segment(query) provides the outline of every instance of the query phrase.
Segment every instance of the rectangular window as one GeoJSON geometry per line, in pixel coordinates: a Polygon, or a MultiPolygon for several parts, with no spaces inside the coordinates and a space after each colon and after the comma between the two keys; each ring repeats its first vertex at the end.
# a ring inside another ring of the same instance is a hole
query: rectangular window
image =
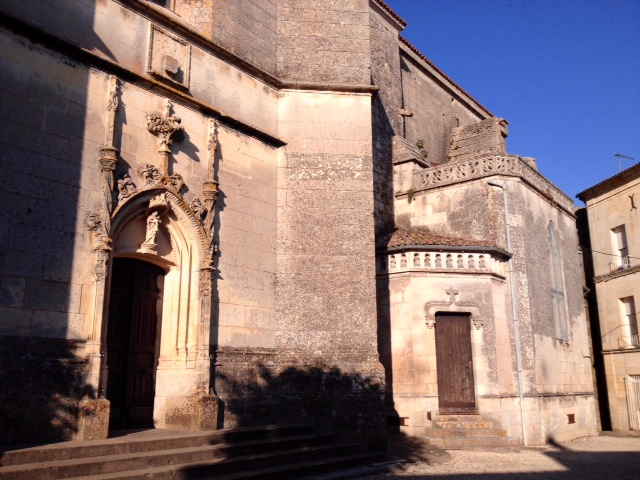
{"type": "Polygon", "coordinates": [[[612,247],[615,260],[610,265],[612,271],[619,270],[623,270],[630,267],[630,260],[628,247],[625,226],[621,225],[611,230],[612,247]]]}
{"type": "Polygon", "coordinates": [[[632,296],[619,299],[621,318],[621,336],[619,340],[619,346],[622,348],[636,348],[640,347],[640,338],[638,334],[638,327],[634,297],[632,296]]]}

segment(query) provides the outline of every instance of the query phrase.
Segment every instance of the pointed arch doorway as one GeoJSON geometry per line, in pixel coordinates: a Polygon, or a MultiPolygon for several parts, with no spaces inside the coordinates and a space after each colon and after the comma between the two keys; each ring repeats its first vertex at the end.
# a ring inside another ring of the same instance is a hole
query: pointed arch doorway
{"type": "Polygon", "coordinates": [[[107,399],[111,402],[110,429],[153,427],[156,368],[158,357],[161,320],[161,311],[164,270],[156,265],[135,258],[115,258],[113,262],[107,331],[107,399]]]}

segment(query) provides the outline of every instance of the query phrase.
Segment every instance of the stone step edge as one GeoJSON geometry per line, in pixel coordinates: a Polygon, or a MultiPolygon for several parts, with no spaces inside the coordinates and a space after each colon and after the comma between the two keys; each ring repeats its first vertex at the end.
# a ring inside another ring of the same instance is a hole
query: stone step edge
{"type": "MultiPolygon", "coordinates": [[[[182,435],[178,437],[148,438],[137,438],[126,441],[108,441],[114,439],[85,441],[80,444],[75,442],[72,446],[67,442],[23,449],[0,451],[0,468],[8,466],[52,461],[62,455],[66,457],[60,460],[72,460],[84,458],[96,458],[119,453],[91,454],[99,450],[117,450],[124,447],[128,447],[122,454],[131,454],[174,449],[176,444],[189,443],[182,448],[201,446],[240,445],[269,443],[286,440],[336,436],[332,433],[311,433],[300,435],[269,436],[252,440],[235,440],[225,441],[221,437],[216,443],[204,443],[213,440],[218,440],[218,437],[232,431],[236,433],[238,429],[227,429],[208,432],[198,432],[192,435],[182,435]],[[195,440],[203,443],[191,444],[195,440]],[[167,449],[166,444],[171,444],[167,449]]],[[[249,426],[249,430],[242,430],[239,434],[264,431],[249,426]]],[[[305,424],[305,428],[310,426],[305,424]]]]}
{"type": "Polygon", "coordinates": [[[434,428],[443,429],[441,430],[454,429],[479,430],[496,428],[494,422],[487,421],[479,422],[450,422],[434,421],[434,428]]]}
{"type": "MultiPolygon", "coordinates": [[[[289,464],[282,464],[277,466],[243,471],[231,474],[223,474],[206,477],[200,477],[201,480],[205,480],[208,478],[218,480],[231,480],[243,478],[250,476],[263,476],[269,474],[285,472],[296,469],[307,468],[317,468],[328,464],[337,465],[342,462],[350,462],[368,459],[374,461],[380,460],[385,457],[384,452],[373,451],[327,458],[319,460],[314,460],[289,464]]],[[[179,474],[180,470],[186,469],[195,465],[200,467],[208,465],[203,463],[191,464],[186,464],[181,464],[169,465],[125,472],[117,472],[106,474],[77,477],[71,477],[66,480],[94,480],[139,479],[154,478],[153,474],[160,474],[166,472],[176,472],[168,478],[179,480],[190,478],[186,475],[183,477],[179,474]]]]}
{"type": "Polygon", "coordinates": [[[508,436],[506,430],[497,428],[487,429],[452,429],[432,428],[426,427],[423,435],[427,437],[445,438],[455,438],[457,435],[464,438],[481,438],[485,437],[490,438],[507,438],[508,436]]]}
{"type": "MultiPolygon", "coordinates": [[[[71,467],[75,466],[79,468],[84,465],[99,463],[107,464],[132,459],[136,459],[155,456],[167,457],[173,455],[198,451],[214,450],[219,449],[221,445],[208,445],[210,446],[189,447],[170,450],[158,450],[141,452],[137,455],[122,454],[94,457],[85,457],[81,459],[68,459],[56,461],[32,463],[0,467],[0,479],[7,478],[6,474],[19,473],[47,469],[71,467]]],[[[298,453],[317,452],[339,448],[347,449],[363,445],[356,442],[350,443],[339,443],[306,447],[249,454],[228,458],[211,459],[210,465],[223,464],[229,464],[267,458],[278,455],[294,455],[298,453]]]]}
{"type": "MultiPolygon", "coordinates": [[[[445,449],[449,448],[454,449],[464,444],[468,444],[468,447],[481,446],[492,447],[497,446],[520,447],[521,445],[520,441],[511,437],[468,437],[462,438],[458,437],[448,438],[437,438],[429,437],[430,443],[445,449]]],[[[465,449],[464,447],[459,449],[465,449]]]]}

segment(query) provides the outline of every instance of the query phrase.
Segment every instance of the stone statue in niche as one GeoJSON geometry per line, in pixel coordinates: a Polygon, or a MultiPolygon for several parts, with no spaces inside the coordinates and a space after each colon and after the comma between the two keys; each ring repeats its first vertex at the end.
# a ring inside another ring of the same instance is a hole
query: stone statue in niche
{"type": "Polygon", "coordinates": [[[158,211],[153,211],[147,219],[146,226],[146,237],[144,243],[142,243],[141,248],[144,253],[155,253],[157,249],[156,238],[159,228],[160,223],[161,225],[160,215],[158,211]]]}

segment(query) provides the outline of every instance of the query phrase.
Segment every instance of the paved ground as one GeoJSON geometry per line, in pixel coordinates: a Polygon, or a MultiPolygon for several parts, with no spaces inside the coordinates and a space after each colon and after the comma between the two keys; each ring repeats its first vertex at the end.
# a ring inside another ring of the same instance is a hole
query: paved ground
{"type": "Polygon", "coordinates": [[[449,451],[452,458],[448,463],[431,464],[423,463],[408,464],[403,469],[384,474],[360,477],[364,480],[400,478],[405,480],[429,478],[440,480],[483,480],[487,479],[510,480],[520,479],[527,480],[568,479],[593,480],[610,480],[640,479],[640,437],[618,436],[600,436],[580,439],[557,446],[548,446],[524,449],[519,453],[498,453],[455,451],[449,451]]]}

